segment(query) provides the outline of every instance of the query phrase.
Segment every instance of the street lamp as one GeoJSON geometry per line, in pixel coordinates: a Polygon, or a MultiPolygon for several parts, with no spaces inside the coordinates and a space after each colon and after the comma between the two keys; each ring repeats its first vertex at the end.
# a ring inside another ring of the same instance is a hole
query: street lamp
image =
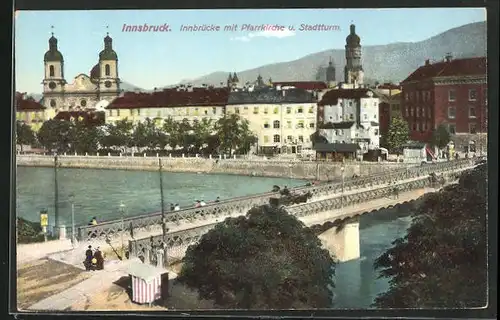
{"type": "Polygon", "coordinates": [[[344,205],[343,202],[344,191],[345,175],[345,168],[343,164],[342,165],[340,169],[341,169],[342,186],[341,195],[341,207],[342,209],[344,205]]]}
{"type": "Polygon", "coordinates": [[[71,241],[74,248],[76,244],[76,236],[75,225],[74,206],[74,194],[72,193],[71,192],[68,196],[71,206],[71,214],[72,228],[72,232],[71,241]]]}
{"type": "Polygon", "coordinates": [[[121,254],[123,260],[124,254],[124,217],[125,205],[121,201],[119,208],[120,206],[121,220],[121,254]]]}

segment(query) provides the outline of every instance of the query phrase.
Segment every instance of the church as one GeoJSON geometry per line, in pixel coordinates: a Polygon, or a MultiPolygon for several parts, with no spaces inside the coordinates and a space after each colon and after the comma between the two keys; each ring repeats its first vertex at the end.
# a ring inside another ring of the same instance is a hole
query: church
{"type": "Polygon", "coordinates": [[[49,42],[49,50],[44,54],[44,60],[43,98],[41,102],[45,108],[53,114],[57,114],[61,111],[81,111],[102,110],[113,100],[120,95],[120,81],[118,73],[118,57],[112,46],[112,39],[108,33],[104,39],[104,48],[99,54],[99,61],[91,70],[89,75],[81,73],[75,77],[71,83],[67,82],[64,75],[64,60],[63,55],[58,49],[58,41],[53,32],[49,42]]]}

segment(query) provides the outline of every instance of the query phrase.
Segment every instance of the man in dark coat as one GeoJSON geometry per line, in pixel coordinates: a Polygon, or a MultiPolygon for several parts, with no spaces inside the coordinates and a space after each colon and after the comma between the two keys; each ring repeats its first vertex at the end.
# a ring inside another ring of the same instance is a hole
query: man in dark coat
{"type": "Polygon", "coordinates": [[[85,253],[86,259],[85,257],[84,265],[87,271],[90,271],[91,269],[91,267],[93,256],[92,246],[90,245],[89,244],[88,248],[85,253]]]}
{"type": "Polygon", "coordinates": [[[96,269],[99,270],[103,270],[104,263],[104,259],[99,247],[98,247],[94,253],[94,257],[96,260],[96,269]]]}

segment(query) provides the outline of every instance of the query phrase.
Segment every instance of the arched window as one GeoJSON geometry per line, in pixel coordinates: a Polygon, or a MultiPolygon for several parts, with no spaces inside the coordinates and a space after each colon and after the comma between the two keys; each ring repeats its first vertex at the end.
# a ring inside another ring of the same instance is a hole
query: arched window
{"type": "Polygon", "coordinates": [[[52,99],[50,101],[50,106],[52,107],[56,107],[56,100],[52,99]]]}
{"type": "Polygon", "coordinates": [[[280,142],[280,135],[274,135],[273,140],[273,141],[277,143],[278,142],[280,142]]]}
{"type": "Polygon", "coordinates": [[[111,65],[107,64],[105,66],[105,74],[106,76],[110,76],[110,66],[111,65]]]}
{"type": "Polygon", "coordinates": [[[49,68],[49,75],[50,77],[54,77],[55,75],[55,70],[53,65],[50,65],[49,68]]]}
{"type": "Polygon", "coordinates": [[[280,127],[280,122],[279,120],[275,120],[274,122],[273,120],[273,128],[275,129],[279,129],[280,127]]]}

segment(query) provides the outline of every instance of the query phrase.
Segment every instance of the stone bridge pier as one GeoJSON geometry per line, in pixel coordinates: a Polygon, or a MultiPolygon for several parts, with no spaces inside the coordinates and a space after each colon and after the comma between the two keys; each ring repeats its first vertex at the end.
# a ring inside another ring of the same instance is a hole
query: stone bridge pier
{"type": "Polygon", "coordinates": [[[348,219],[347,221],[338,226],[333,227],[325,231],[318,236],[322,243],[324,248],[328,250],[337,261],[342,262],[359,259],[360,255],[359,216],[357,217],[348,219]]]}

